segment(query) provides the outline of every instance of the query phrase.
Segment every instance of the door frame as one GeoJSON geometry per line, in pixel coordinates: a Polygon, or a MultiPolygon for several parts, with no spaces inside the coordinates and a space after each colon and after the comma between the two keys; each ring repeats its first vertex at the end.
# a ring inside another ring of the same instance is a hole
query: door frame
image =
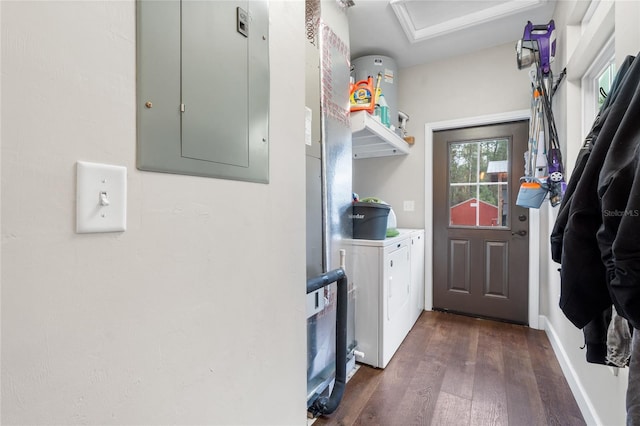
{"type": "MultiPolygon", "coordinates": [[[[510,122],[531,119],[530,110],[526,109],[507,112],[435,122],[425,123],[425,243],[425,310],[433,310],[433,174],[433,133],[437,131],[510,122]]],[[[529,209],[529,241],[528,316],[529,328],[540,329],[539,311],[540,259],[540,214],[539,209],[529,209]]]]}

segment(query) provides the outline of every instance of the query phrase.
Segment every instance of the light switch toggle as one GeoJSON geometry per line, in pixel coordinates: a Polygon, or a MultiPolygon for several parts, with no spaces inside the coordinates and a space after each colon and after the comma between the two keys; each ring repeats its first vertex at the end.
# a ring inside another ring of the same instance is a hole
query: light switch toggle
{"type": "Polygon", "coordinates": [[[77,165],[76,214],[76,233],[121,232],[126,230],[126,207],[127,193],[126,188],[127,178],[126,167],[113,165],[78,161],[77,165]]]}
{"type": "Polygon", "coordinates": [[[102,191],[99,195],[99,201],[101,206],[109,206],[110,204],[106,191],[102,191]]]}

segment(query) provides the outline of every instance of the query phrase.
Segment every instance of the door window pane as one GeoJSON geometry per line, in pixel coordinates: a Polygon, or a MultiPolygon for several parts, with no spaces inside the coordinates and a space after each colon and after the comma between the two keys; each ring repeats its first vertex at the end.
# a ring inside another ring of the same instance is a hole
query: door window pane
{"type": "Polygon", "coordinates": [[[463,183],[476,182],[478,172],[477,155],[477,144],[473,143],[451,143],[449,146],[449,156],[450,160],[449,177],[450,182],[455,183],[463,183]]]}
{"type": "Polygon", "coordinates": [[[509,138],[464,142],[453,142],[448,144],[449,158],[449,226],[476,227],[508,227],[509,183],[509,138]]]}

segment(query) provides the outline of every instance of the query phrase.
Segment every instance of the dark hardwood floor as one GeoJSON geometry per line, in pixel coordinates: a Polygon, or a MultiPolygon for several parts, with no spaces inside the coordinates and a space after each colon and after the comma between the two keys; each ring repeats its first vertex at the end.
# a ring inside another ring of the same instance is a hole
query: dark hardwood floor
{"type": "Polygon", "coordinates": [[[438,312],[424,312],[384,371],[362,365],[347,385],[344,397],[338,409],[332,415],[319,418],[313,426],[328,425],[516,425],[585,425],[584,421],[545,333],[522,326],[438,312]]]}

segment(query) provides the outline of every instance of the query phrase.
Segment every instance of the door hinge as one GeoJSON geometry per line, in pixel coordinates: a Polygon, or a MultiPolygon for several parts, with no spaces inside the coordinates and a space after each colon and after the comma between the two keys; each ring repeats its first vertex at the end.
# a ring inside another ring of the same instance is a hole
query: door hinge
{"type": "Polygon", "coordinates": [[[180,111],[184,113],[185,111],[185,104],[181,103],[180,106],[180,111]]]}

